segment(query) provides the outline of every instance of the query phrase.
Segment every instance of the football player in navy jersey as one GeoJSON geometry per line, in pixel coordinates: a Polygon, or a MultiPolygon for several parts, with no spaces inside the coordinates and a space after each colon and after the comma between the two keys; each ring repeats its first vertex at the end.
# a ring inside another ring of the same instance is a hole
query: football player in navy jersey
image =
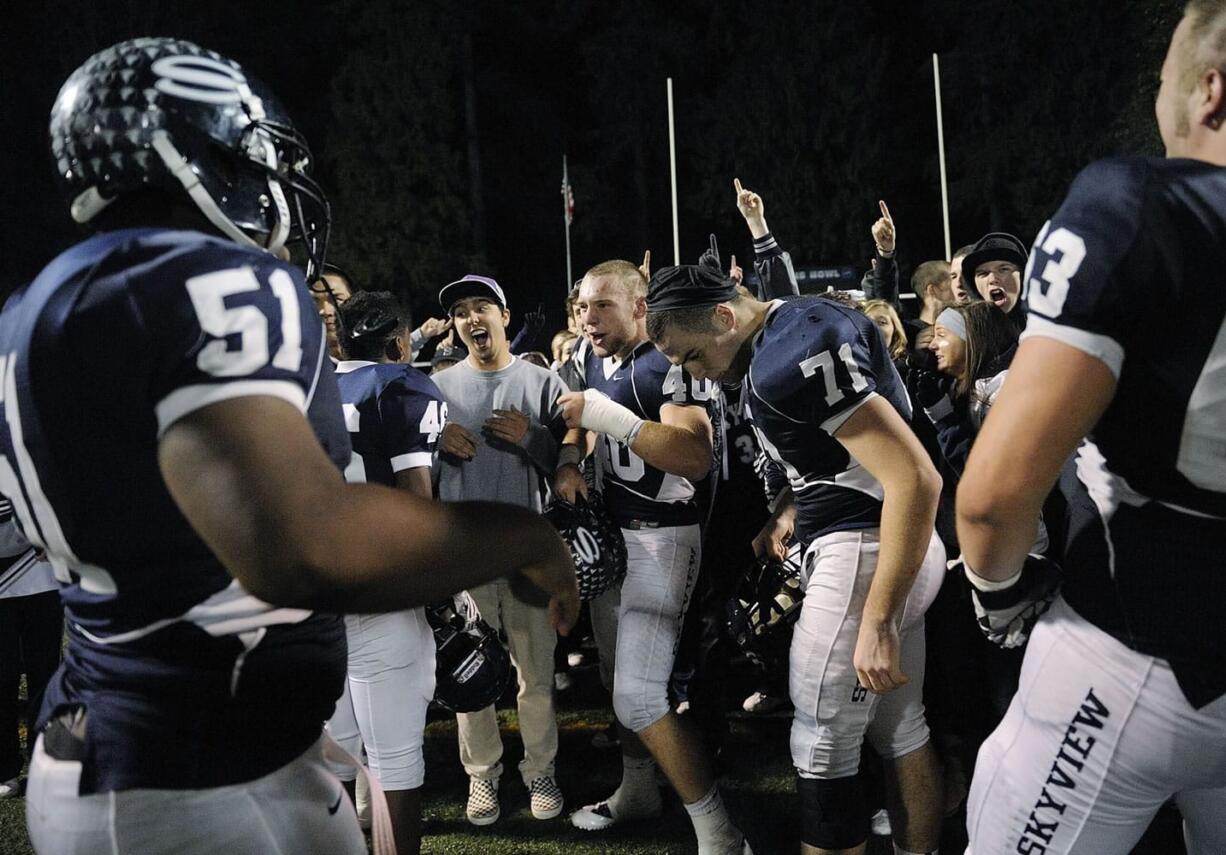
{"type": "Polygon", "coordinates": [[[868,813],[858,773],[861,743],[866,736],[885,761],[896,852],[932,852],[938,844],[940,814],[940,777],[923,713],[924,612],[935,596],[944,570],[944,551],[932,528],[941,481],[908,424],[910,404],[875,324],[859,312],[818,296],[763,302],[738,293],[731,281],[702,267],[665,268],[653,277],[648,298],[647,333],[670,363],[699,379],[743,383],[743,404],[769,457],[786,471],[789,482],[763,534],[777,557],[793,536],[804,545],[805,600],[790,649],[790,690],[795,708],[791,745],[802,809],[802,853],[860,851],[868,835],[868,813]]]}
{"type": "MultiPolygon", "coordinates": [[[[619,822],[657,815],[661,807],[651,759],[657,761],[690,813],[703,855],[748,852],[748,845],[727,816],[701,738],[670,709],[667,690],[683,621],[700,563],[700,520],[704,513],[695,500],[694,482],[705,478],[711,470],[713,434],[708,409],[712,388],[668,363],[646,338],[646,280],[641,269],[628,261],[608,261],[591,268],[583,278],[578,299],[585,339],[573,357],[583,369],[584,390],[561,396],[570,431],[560,456],[556,487],[564,499],[586,491],[577,463],[587,443],[582,431],[594,433],[603,495],[609,511],[622,527],[628,549],[627,574],[621,586],[616,625],[613,702],[621,733],[624,781],[609,799],[575,812],[571,822],[587,830],[603,829],[619,822]]],[[[593,603],[593,628],[602,627],[600,599],[593,603]]],[[[601,643],[602,657],[611,647],[606,639],[601,643]]]]}
{"type": "MultiPolygon", "coordinates": [[[[420,788],[424,779],[423,741],[427,709],[435,688],[435,643],[422,607],[398,612],[345,615],[349,654],[346,688],[327,726],[334,739],[354,757],[364,745],[371,769],[386,795],[399,855],[413,855],[420,851],[420,788]]],[[[411,357],[411,327],[395,296],[388,292],[358,292],[339,307],[342,360],[335,370],[352,451],[344,476],[349,483],[374,483],[400,488],[426,499],[432,498],[431,468],[434,449],[446,418],[446,405],[440,391],[426,375],[406,363],[411,357]]],[[[342,780],[353,781],[353,769],[334,769],[342,780]]]]}
{"type": "Polygon", "coordinates": [[[1168,158],[1115,158],[1091,164],[1075,179],[1061,207],[1037,237],[1023,279],[1030,320],[1007,379],[972,451],[958,493],[958,531],[982,626],[1004,643],[1017,643],[1033,624],[1018,691],[1005,718],[979,752],[968,808],[970,846],[977,853],[1128,853],[1160,807],[1173,796],[1181,811],[1189,853],[1226,853],[1226,637],[1221,566],[1226,549],[1226,294],[1219,281],[1226,259],[1226,2],[1193,0],[1174,32],[1161,74],[1155,113],[1168,158]],[[1034,624],[1052,589],[1051,573],[1025,555],[1035,536],[1040,506],[1057,479],[1070,508],[1062,591],[1034,624]]]}
{"type": "Polygon", "coordinates": [[[47,689],[30,775],[26,822],[38,852],[366,852],[356,817],[321,757],[321,732],[345,681],[345,638],[339,614],[409,609],[505,573],[516,573],[551,593],[559,624],[571,623],[579,600],[568,548],[535,513],[488,504],[442,505],[381,485],[346,485],[340,473],[352,460],[338,390],[303,274],[277,257],[288,239],[305,245],[310,279],[323,263],[328,221],[327,200],[309,175],[310,151],[273,95],[235,62],[182,40],[139,39],[114,45],[87,60],[64,84],[51,111],[50,133],[57,174],[74,218],[100,232],[57,257],[0,313],[0,484],[31,543],[47,552],[61,586],[69,625],[66,659],[47,689]]]}

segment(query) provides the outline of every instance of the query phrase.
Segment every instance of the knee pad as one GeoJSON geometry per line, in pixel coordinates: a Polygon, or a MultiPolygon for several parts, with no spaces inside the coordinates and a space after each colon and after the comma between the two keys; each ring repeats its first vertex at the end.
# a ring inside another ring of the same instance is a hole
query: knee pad
{"type": "Polygon", "coordinates": [[[822,849],[847,849],[856,847],[868,839],[870,824],[861,776],[858,774],[850,777],[827,779],[797,778],[797,790],[800,797],[802,824],[801,839],[805,844],[822,849]]]}
{"type": "Polygon", "coordinates": [[[613,708],[618,721],[625,727],[635,733],[640,732],[663,718],[670,710],[666,685],[647,684],[642,678],[627,680],[620,673],[615,676],[613,695],[613,708]]]}

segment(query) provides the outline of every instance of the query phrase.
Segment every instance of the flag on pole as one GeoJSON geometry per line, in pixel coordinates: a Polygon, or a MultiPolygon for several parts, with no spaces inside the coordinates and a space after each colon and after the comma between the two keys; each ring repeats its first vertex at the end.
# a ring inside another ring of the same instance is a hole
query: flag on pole
{"type": "Polygon", "coordinates": [[[574,198],[573,189],[568,179],[566,165],[564,159],[564,168],[563,181],[561,191],[563,196],[566,225],[569,226],[573,224],[574,214],[574,198]]]}

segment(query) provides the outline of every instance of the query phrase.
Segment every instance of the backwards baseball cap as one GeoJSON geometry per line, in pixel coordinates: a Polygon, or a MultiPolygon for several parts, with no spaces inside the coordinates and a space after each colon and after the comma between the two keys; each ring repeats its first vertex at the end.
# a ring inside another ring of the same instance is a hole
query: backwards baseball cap
{"type": "Polygon", "coordinates": [[[458,280],[450,283],[441,289],[438,295],[439,302],[442,309],[449,313],[453,305],[460,300],[472,297],[483,297],[491,299],[505,309],[507,305],[506,297],[502,289],[494,279],[473,274],[469,274],[458,280]]]}
{"type": "Polygon", "coordinates": [[[650,280],[647,297],[647,307],[649,312],[660,312],[672,309],[709,306],[732,300],[736,293],[735,284],[729,278],[705,265],[684,265],[662,268],[650,280]]]}
{"type": "Polygon", "coordinates": [[[977,242],[963,260],[962,268],[964,281],[968,284],[968,289],[974,294],[974,274],[977,266],[986,262],[999,260],[1011,262],[1017,266],[1019,271],[1024,269],[1027,262],[1028,252],[1026,247],[1018,237],[1007,233],[988,233],[977,242]]]}
{"type": "Polygon", "coordinates": [[[449,346],[445,345],[439,345],[436,349],[431,361],[431,365],[432,369],[442,365],[448,365],[465,360],[468,354],[467,350],[461,343],[449,346]]]}

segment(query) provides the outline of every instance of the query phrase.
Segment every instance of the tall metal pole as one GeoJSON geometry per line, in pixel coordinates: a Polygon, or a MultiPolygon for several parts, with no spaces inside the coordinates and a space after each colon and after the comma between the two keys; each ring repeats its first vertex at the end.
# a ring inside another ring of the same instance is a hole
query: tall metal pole
{"type": "Polygon", "coordinates": [[[672,78],[668,77],[667,83],[668,122],[669,138],[673,236],[674,258],[674,265],[681,265],[679,236],[676,156],[673,91],[672,78]]]}
{"type": "Polygon", "coordinates": [[[573,281],[570,230],[572,219],[572,210],[571,205],[572,193],[568,177],[567,156],[563,154],[563,178],[562,195],[565,232],[566,260],[566,273],[565,294],[569,296],[573,281]]]}
{"type": "Polygon", "coordinates": [[[933,64],[937,131],[938,137],[939,159],[941,186],[945,249],[945,258],[950,260],[952,251],[951,244],[949,213],[948,190],[943,124],[943,115],[938,54],[934,53],[932,57],[933,64]]]}

